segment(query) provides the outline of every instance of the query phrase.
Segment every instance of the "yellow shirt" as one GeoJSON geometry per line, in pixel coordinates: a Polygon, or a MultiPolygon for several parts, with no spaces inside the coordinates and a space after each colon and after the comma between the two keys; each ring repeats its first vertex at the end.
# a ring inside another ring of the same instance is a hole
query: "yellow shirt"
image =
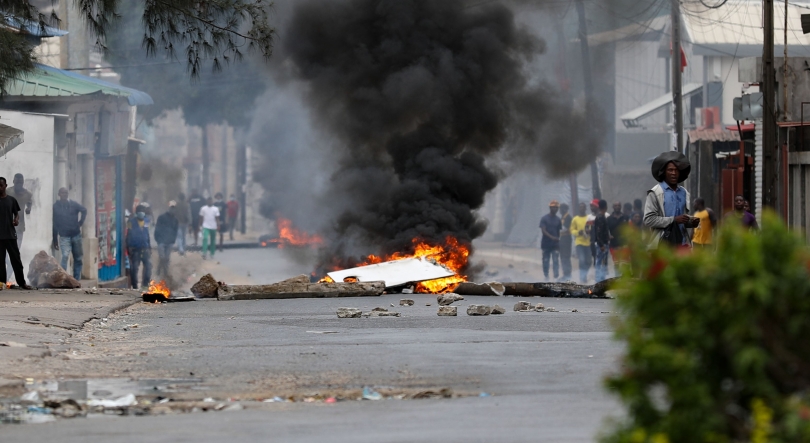
{"type": "Polygon", "coordinates": [[[577,216],[572,219],[570,230],[575,239],[575,245],[580,246],[590,246],[590,235],[585,231],[587,223],[587,216],[577,216]]]}
{"type": "Polygon", "coordinates": [[[713,226],[710,220],[709,212],[705,209],[695,213],[694,216],[700,219],[700,223],[698,227],[694,229],[693,243],[704,245],[712,244],[712,234],[713,226]]]}

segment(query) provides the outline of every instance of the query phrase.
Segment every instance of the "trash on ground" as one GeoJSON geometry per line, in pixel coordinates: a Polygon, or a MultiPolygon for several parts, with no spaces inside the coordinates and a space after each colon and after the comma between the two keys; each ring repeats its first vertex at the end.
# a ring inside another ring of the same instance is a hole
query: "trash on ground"
{"type": "Polygon", "coordinates": [[[363,390],[362,395],[362,399],[367,400],[379,400],[383,399],[383,395],[379,393],[369,387],[364,387],[363,390]]]}
{"type": "Polygon", "coordinates": [[[87,401],[87,405],[94,407],[98,406],[108,408],[115,408],[131,406],[137,404],[137,401],[135,395],[131,393],[113,400],[105,399],[92,399],[87,401]]]}
{"type": "Polygon", "coordinates": [[[415,301],[411,299],[401,299],[399,303],[400,306],[413,306],[415,303],[415,301]]]}

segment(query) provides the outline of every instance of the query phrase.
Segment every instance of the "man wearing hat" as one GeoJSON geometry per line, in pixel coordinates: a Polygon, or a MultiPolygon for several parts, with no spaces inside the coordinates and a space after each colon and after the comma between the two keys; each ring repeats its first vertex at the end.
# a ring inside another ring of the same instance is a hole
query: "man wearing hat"
{"type": "Polygon", "coordinates": [[[562,220],[556,215],[560,206],[558,200],[552,200],[549,205],[549,213],[542,217],[539,226],[542,232],[541,247],[542,253],[543,273],[547,282],[549,278],[549,269],[550,261],[553,261],[553,271],[554,279],[559,278],[559,261],[560,233],[562,229],[562,220]]]}
{"type": "Polygon", "coordinates": [[[171,252],[178,235],[179,223],[175,213],[177,204],[173,199],[168,203],[169,209],[163,214],[158,217],[155,227],[154,234],[155,240],[158,246],[159,263],[158,263],[157,274],[165,278],[169,275],[169,264],[171,252]]]}
{"type": "Polygon", "coordinates": [[[652,164],[651,172],[658,184],[648,191],[644,211],[644,226],[652,230],[652,235],[647,249],[656,249],[661,241],[665,242],[675,247],[691,247],[691,239],[688,229],[698,227],[699,219],[690,217],[690,197],[685,188],[679,185],[687,179],[692,167],[685,156],[675,151],[670,151],[657,156],[652,164]]]}

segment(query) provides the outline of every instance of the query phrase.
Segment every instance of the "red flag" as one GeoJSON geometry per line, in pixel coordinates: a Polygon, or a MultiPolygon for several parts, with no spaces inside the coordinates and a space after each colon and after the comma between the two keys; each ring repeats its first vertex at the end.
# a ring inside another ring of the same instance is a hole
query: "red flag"
{"type": "MultiPolygon", "coordinates": [[[[681,61],[681,65],[680,67],[682,73],[684,70],[688,65],[687,59],[682,45],[680,48],[681,61]]],[[[672,44],[670,41],[670,54],[672,57],[672,44]]]]}

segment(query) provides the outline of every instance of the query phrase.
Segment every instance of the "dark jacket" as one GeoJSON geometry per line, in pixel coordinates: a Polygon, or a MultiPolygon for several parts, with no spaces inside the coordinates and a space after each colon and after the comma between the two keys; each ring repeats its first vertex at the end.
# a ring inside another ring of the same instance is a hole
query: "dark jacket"
{"type": "Polygon", "coordinates": [[[150,236],[146,224],[143,227],[139,226],[138,220],[135,218],[131,218],[127,224],[126,245],[128,249],[138,249],[151,248],[150,236]]]}
{"type": "Polygon", "coordinates": [[[610,234],[608,226],[607,220],[604,214],[598,214],[595,219],[593,228],[594,232],[594,241],[597,246],[605,246],[609,245],[610,241],[610,234]]]}
{"type": "Polygon", "coordinates": [[[76,202],[71,200],[63,201],[59,200],[53,204],[53,236],[55,240],[58,236],[65,237],[73,237],[81,234],[81,227],[86,219],[87,209],[76,202]]]}
{"type": "Polygon", "coordinates": [[[191,221],[191,217],[190,208],[188,202],[184,201],[178,201],[174,213],[176,217],[179,224],[183,225],[187,225],[191,221]]]}
{"type": "Polygon", "coordinates": [[[166,212],[158,217],[154,231],[154,237],[157,244],[172,244],[176,241],[179,225],[178,220],[172,212],[166,212]]]}

